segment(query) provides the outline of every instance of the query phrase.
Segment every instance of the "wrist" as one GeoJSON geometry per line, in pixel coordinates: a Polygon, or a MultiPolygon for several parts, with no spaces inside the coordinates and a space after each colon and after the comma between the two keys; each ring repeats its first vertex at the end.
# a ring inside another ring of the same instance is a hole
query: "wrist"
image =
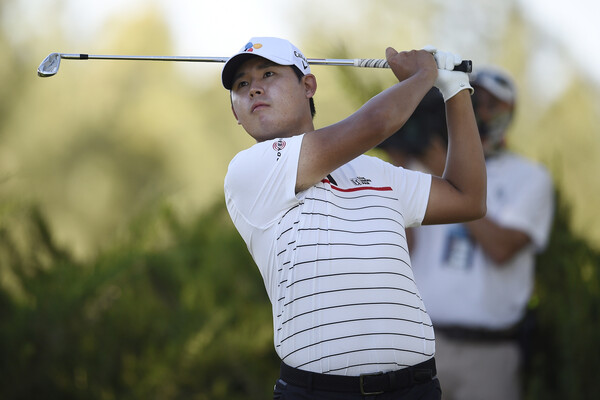
{"type": "Polygon", "coordinates": [[[461,90],[460,90],[446,100],[447,103],[452,103],[461,101],[470,100],[471,94],[471,90],[470,92],[469,88],[465,88],[461,90]]]}
{"type": "Polygon", "coordinates": [[[469,91],[468,93],[472,94],[473,90],[472,86],[470,85],[468,76],[466,73],[453,71],[441,70],[438,73],[438,78],[436,79],[435,86],[439,89],[443,96],[445,102],[447,101],[459,93],[469,91]]]}
{"type": "Polygon", "coordinates": [[[427,87],[427,90],[434,86],[437,78],[437,69],[423,68],[415,73],[411,78],[421,84],[427,87]]]}

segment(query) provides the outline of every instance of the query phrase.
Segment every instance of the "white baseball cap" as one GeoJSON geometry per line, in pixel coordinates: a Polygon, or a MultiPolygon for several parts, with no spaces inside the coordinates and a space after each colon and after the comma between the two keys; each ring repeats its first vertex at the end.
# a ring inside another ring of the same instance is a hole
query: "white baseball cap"
{"type": "Polygon", "coordinates": [[[487,66],[473,72],[470,77],[470,85],[482,87],[498,99],[510,104],[514,104],[516,99],[516,88],[512,79],[508,73],[496,67],[487,66]]]}
{"type": "Polygon", "coordinates": [[[277,64],[295,66],[305,75],[310,74],[310,67],[306,58],[300,50],[287,40],[273,37],[253,37],[241,48],[239,52],[228,59],[223,68],[222,73],[222,81],[223,85],[226,89],[231,90],[233,82],[234,75],[239,66],[251,56],[259,56],[269,60],[277,64]]]}

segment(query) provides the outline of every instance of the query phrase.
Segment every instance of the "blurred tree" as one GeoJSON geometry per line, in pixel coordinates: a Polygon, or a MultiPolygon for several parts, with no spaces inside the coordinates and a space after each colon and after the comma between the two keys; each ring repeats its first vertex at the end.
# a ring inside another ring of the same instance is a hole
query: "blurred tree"
{"type": "Polygon", "coordinates": [[[231,224],[223,203],[219,202],[202,217],[184,225],[170,208],[162,208],[139,219],[132,229],[132,239],[106,252],[90,263],[76,264],[67,252],[58,248],[49,233],[44,219],[37,211],[22,207],[18,219],[1,218],[0,257],[11,264],[10,271],[21,292],[17,297],[14,292],[0,289],[0,398],[7,399],[233,399],[268,398],[279,367],[273,347],[270,305],[260,277],[244,245],[231,224]],[[26,225],[29,233],[21,245],[15,246],[19,225],[26,225]]]}
{"type": "MultiPolygon", "coordinates": [[[[88,257],[125,231],[131,219],[147,207],[168,200],[180,209],[194,214],[211,203],[222,193],[222,181],[229,158],[244,145],[232,143],[232,135],[214,133],[234,130],[235,123],[229,112],[227,93],[220,88],[216,68],[205,65],[208,74],[215,73],[214,84],[204,87],[190,84],[172,63],[63,61],[59,75],[41,80],[35,76],[34,67],[18,57],[11,57],[16,51],[0,32],[0,48],[6,47],[7,61],[0,68],[0,75],[9,70],[10,76],[0,90],[6,94],[0,102],[0,132],[0,193],[38,202],[46,213],[58,241],[68,244],[78,258],[88,257]]],[[[150,10],[138,19],[108,24],[104,38],[108,53],[145,54],[170,54],[170,39],[164,21],[157,11],[150,10]]],[[[48,18],[48,31],[52,31],[52,22],[60,18],[48,18]]]]}
{"type": "Polygon", "coordinates": [[[600,348],[595,344],[600,334],[600,326],[597,322],[600,318],[600,252],[592,247],[588,242],[575,234],[570,227],[571,209],[564,201],[564,197],[559,194],[558,211],[556,215],[547,251],[540,256],[537,263],[535,296],[532,298],[531,307],[535,312],[537,323],[533,331],[532,358],[525,372],[527,399],[596,399],[600,397],[600,389],[596,383],[597,372],[600,367],[600,348]]]}

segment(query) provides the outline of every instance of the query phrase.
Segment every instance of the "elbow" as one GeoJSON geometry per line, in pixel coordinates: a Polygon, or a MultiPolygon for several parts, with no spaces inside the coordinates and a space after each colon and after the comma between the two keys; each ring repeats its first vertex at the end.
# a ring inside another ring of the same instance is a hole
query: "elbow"
{"type": "Polygon", "coordinates": [[[464,216],[466,221],[471,221],[480,219],[486,216],[487,212],[487,207],[485,199],[485,195],[482,201],[474,202],[465,209],[468,214],[464,216]]]}
{"type": "Polygon", "coordinates": [[[488,253],[488,255],[493,262],[498,265],[502,265],[506,263],[513,258],[514,255],[510,252],[506,251],[497,251],[499,252],[492,253],[488,253]]]}
{"type": "Polygon", "coordinates": [[[477,207],[477,215],[476,219],[479,219],[485,217],[487,213],[487,205],[484,197],[484,201],[480,202],[478,209],[477,207]]]}
{"type": "Polygon", "coordinates": [[[476,198],[473,205],[474,219],[479,219],[485,217],[487,213],[487,191],[485,188],[476,198]]]}

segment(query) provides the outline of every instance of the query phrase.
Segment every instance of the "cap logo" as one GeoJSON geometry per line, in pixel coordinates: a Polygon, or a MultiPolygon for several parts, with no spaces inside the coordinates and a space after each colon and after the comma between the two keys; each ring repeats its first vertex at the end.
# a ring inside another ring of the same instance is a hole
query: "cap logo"
{"type": "Polygon", "coordinates": [[[305,58],[303,54],[295,50],[294,49],[294,53],[295,57],[299,58],[303,60],[302,65],[305,70],[308,66],[308,62],[306,58],[305,58]]]}
{"type": "Polygon", "coordinates": [[[252,42],[248,42],[244,47],[244,50],[242,51],[249,52],[253,52],[255,48],[256,49],[260,49],[263,45],[259,43],[253,44],[252,42]]]}

